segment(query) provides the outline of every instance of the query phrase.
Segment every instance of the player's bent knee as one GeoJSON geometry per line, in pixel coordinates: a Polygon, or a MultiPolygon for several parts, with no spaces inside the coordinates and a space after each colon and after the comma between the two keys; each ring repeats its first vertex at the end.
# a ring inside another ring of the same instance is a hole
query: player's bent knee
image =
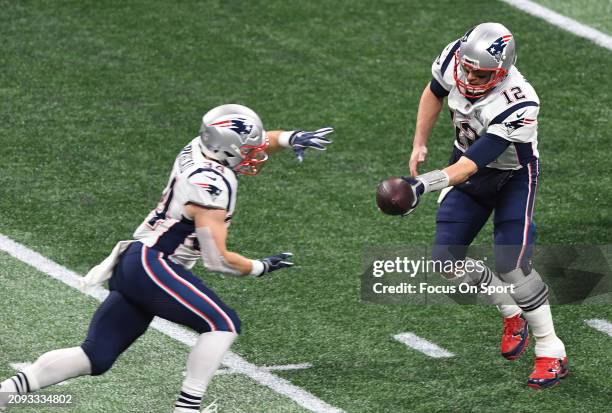
{"type": "Polygon", "coordinates": [[[506,283],[512,286],[510,294],[520,308],[524,311],[532,311],[547,303],[548,298],[548,287],[543,281],[538,272],[532,269],[527,276],[522,269],[518,268],[506,273],[500,273],[500,278],[506,283]]]}
{"type": "Polygon", "coordinates": [[[229,332],[237,334],[240,334],[241,330],[241,321],[235,311],[226,306],[222,306],[220,311],[213,314],[208,314],[209,318],[205,321],[200,319],[196,324],[186,324],[201,334],[213,331],[229,332]]]}
{"type": "Polygon", "coordinates": [[[94,376],[101,375],[110,369],[116,360],[119,355],[106,351],[102,351],[95,349],[95,347],[90,341],[85,341],[81,346],[81,347],[89,359],[91,364],[91,375],[94,376]]]}

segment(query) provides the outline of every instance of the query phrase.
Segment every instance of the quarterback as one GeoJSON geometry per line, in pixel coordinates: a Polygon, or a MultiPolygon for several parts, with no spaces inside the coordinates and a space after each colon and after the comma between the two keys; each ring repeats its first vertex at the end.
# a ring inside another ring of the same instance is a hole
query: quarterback
{"type": "Polygon", "coordinates": [[[240,332],[240,321],[236,313],[196,276],[190,270],[200,258],[208,271],[238,276],[258,277],[293,265],[291,253],[285,252],[262,259],[250,259],[227,249],[226,240],[236,203],[237,187],[237,174],[256,175],[268,158],[268,153],[284,147],[293,148],[301,161],[305,148],[324,150],[331,141],[324,136],[334,131],[327,127],[314,132],[296,131],[265,131],[258,114],[246,107],[234,103],[215,107],[204,115],[200,133],[180,151],[175,161],[166,187],[158,204],[135,231],[132,240],[119,242],[107,258],[91,270],[83,280],[84,288],[109,280],[110,293],[94,314],[85,341],[79,346],[51,351],[39,357],[35,363],[0,384],[0,411],[6,407],[9,395],[29,393],[76,376],[104,374],[130,345],[146,331],[155,315],[191,328],[200,335],[188,358],[186,375],[173,412],[199,412],[203,394],[226,352],[240,332]]]}
{"type": "MultiPolygon", "coordinates": [[[[516,40],[508,29],[499,23],[482,23],[471,29],[461,38],[448,44],[432,64],[432,79],[423,91],[419,105],[409,168],[412,176],[404,178],[411,186],[414,197],[411,212],[417,206],[420,195],[441,189],[433,250],[435,260],[469,260],[466,250],[493,212],[496,272],[486,268],[469,272],[462,280],[477,286],[485,285],[495,287],[507,284],[515,286],[507,293],[487,295],[489,302],[497,305],[503,317],[504,326],[501,344],[502,355],[509,360],[517,359],[527,348],[529,337],[529,325],[535,340],[535,367],[528,379],[528,386],[536,388],[547,388],[555,385],[568,374],[567,359],[564,345],[555,333],[548,297],[548,288],[531,264],[531,259],[536,227],[532,219],[540,169],[537,133],[538,115],[540,103],[535,90],[516,68],[516,40]],[[448,168],[417,175],[417,166],[426,159],[428,138],[441,110],[446,97],[455,134],[454,146],[448,168]]],[[[458,282],[457,274],[444,274],[452,281],[458,282]]]]}

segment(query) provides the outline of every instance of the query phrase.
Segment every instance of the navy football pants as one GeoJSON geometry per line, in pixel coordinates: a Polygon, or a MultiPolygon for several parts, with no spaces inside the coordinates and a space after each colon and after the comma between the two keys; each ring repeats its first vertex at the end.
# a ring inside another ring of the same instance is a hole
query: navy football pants
{"type": "Polygon", "coordinates": [[[539,173],[538,161],[534,160],[519,171],[514,171],[506,183],[498,190],[491,192],[491,188],[487,188],[487,193],[482,195],[475,193],[469,194],[454,187],[446,196],[438,209],[436,230],[433,253],[435,259],[446,260],[460,260],[465,258],[467,249],[494,211],[494,236],[496,271],[504,273],[520,267],[528,270],[535,237],[535,225],[532,219],[539,173]]]}
{"type": "Polygon", "coordinates": [[[155,315],[191,328],[199,333],[214,331],[240,332],[240,320],[234,311],[223,303],[201,280],[183,267],[170,261],[160,252],[136,242],[124,253],[116,267],[109,283],[110,294],[96,311],[91,321],[87,337],[81,346],[92,363],[92,375],[102,374],[110,368],[119,355],[146,331],[155,315]]]}

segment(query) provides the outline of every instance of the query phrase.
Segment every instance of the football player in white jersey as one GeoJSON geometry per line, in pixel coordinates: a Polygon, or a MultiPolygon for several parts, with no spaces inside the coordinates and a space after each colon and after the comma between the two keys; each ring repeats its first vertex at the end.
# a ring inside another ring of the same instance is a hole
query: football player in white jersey
{"type": "Polygon", "coordinates": [[[86,339],[80,346],[52,351],[44,354],[33,364],[0,384],[0,410],[6,406],[9,393],[28,393],[76,376],[104,374],[121,354],[146,330],[155,315],[189,327],[200,334],[188,358],[186,376],[174,407],[174,413],[199,411],[202,397],[211,379],[240,330],[240,320],[234,311],[226,305],[190,270],[200,257],[208,270],[238,276],[259,276],[292,266],[292,253],[285,252],[262,259],[250,259],[227,249],[226,240],[236,201],[237,185],[236,174],[254,175],[258,173],[271,152],[285,147],[294,149],[301,162],[306,147],[324,151],[331,141],[325,136],[334,130],[327,127],[314,132],[296,131],[265,131],[261,120],[255,112],[243,105],[229,104],[214,108],[204,115],[200,134],[185,146],[176,158],[169,180],[158,205],[135,231],[133,240],[119,242],[108,257],[88,273],[83,282],[85,288],[109,280],[110,293],[93,316],[86,339]]]}
{"type": "MultiPolygon", "coordinates": [[[[418,203],[418,197],[427,192],[441,190],[433,251],[434,259],[468,260],[466,250],[493,212],[494,216],[494,234],[496,273],[486,268],[463,279],[474,285],[512,283],[515,293],[488,296],[489,301],[498,306],[504,321],[501,348],[502,355],[509,360],[517,359],[527,348],[529,337],[528,324],[535,339],[535,367],[528,380],[529,387],[546,388],[556,385],[568,374],[567,359],[563,343],[555,334],[548,298],[548,287],[530,264],[536,227],[532,219],[540,167],[537,145],[537,130],[539,99],[534,89],[516,68],[516,42],[511,32],[500,23],[482,23],[470,30],[461,38],[449,44],[432,64],[432,80],[424,90],[420,99],[409,167],[412,177],[404,179],[411,184],[415,195],[413,209],[418,203]],[[453,154],[447,168],[418,175],[416,167],[426,159],[428,138],[441,110],[446,97],[455,133],[453,154]]],[[[453,282],[459,282],[459,277],[446,274],[453,282]]]]}

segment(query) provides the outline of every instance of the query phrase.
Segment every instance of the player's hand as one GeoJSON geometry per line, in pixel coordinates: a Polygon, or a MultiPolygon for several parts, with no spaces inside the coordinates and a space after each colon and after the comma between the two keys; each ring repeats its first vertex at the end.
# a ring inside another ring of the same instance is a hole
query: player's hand
{"type": "Polygon", "coordinates": [[[263,272],[255,277],[260,277],[267,273],[281,269],[290,267],[294,265],[294,263],[290,261],[294,255],[289,252],[285,252],[279,254],[267,257],[259,260],[264,266],[263,272]]]}
{"type": "Polygon", "coordinates": [[[327,145],[333,142],[325,136],[335,131],[330,127],[325,127],[312,132],[304,131],[295,131],[289,139],[289,145],[293,148],[299,162],[302,162],[304,157],[304,152],[306,148],[310,148],[318,150],[326,150],[326,145],[327,145]]]}
{"type": "Polygon", "coordinates": [[[427,152],[427,146],[414,146],[412,152],[409,163],[409,169],[412,177],[417,177],[418,173],[417,169],[419,164],[424,162],[426,160],[427,152]]]}
{"type": "Polygon", "coordinates": [[[413,194],[413,201],[411,206],[409,210],[401,216],[407,216],[415,210],[418,205],[421,196],[424,192],[425,187],[423,183],[419,180],[412,177],[401,177],[404,181],[410,184],[413,194]]]}

